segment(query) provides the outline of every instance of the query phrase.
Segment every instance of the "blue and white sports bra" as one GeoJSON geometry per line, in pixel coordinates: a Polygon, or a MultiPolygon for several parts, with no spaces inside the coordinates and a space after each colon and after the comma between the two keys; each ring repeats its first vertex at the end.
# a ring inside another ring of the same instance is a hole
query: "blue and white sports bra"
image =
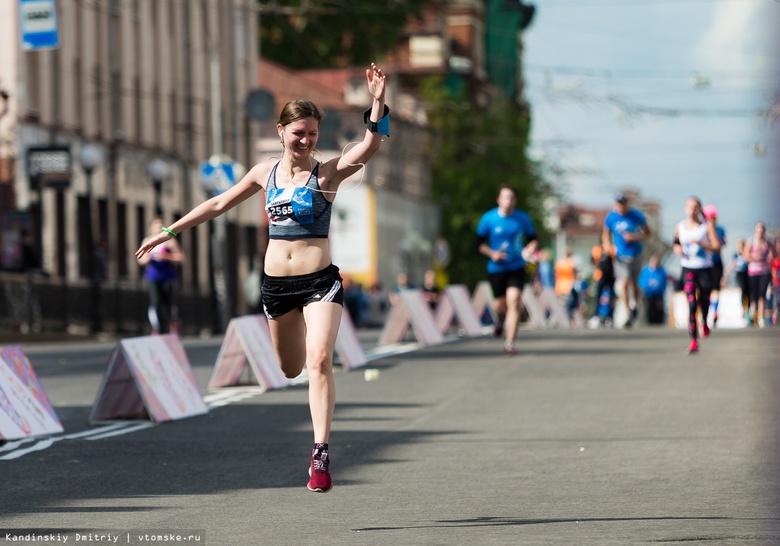
{"type": "Polygon", "coordinates": [[[319,163],[315,166],[306,184],[300,187],[277,188],[275,178],[278,162],[272,169],[267,183],[265,208],[269,223],[269,238],[274,239],[289,239],[324,238],[328,237],[332,209],[332,205],[319,190],[318,173],[319,163]]]}

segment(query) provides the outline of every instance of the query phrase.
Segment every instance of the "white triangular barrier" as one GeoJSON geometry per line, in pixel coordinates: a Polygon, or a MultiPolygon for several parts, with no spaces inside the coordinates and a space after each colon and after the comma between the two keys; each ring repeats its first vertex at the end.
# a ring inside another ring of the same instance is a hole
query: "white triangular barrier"
{"type": "Polygon", "coordinates": [[[121,340],[111,354],[107,368],[88,419],[91,424],[114,419],[147,419],[157,422],[170,421],[207,413],[208,409],[203,401],[203,396],[179,338],[174,333],[160,336],[146,336],[121,340]]]}
{"type": "Polygon", "coordinates": [[[28,358],[19,346],[4,347],[0,352],[0,440],[11,440],[60,433],[64,431],[56,413],[36,375],[28,358]]]}
{"type": "Polygon", "coordinates": [[[378,342],[379,345],[395,343],[402,341],[410,325],[419,344],[424,347],[441,343],[445,340],[438,328],[433,315],[422,291],[418,289],[407,289],[399,292],[397,301],[391,308],[378,342]]]}
{"type": "Polygon", "coordinates": [[[347,370],[356,369],[366,364],[368,360],[349,314],[345,310],[342,314],[339,331],[337,336],[335,349],[343,367],[347,370]]]}
{"type": "Polygon", "coordinates": [[[550,319],[549,323],[563,329],[570,329],[571,325],[567,313],[554,289],[550,288],[544,288],[541,295],[546,307],[550,314],[550,319]]]}
{"type": "Polygon", "coordinates": [[[522,291],[522,300],[529,317],[529,322],[534,326],[542,328],[547,326],[546,313],[546,305],[541,301],[539,296],[535,292],[532,286],[527,284],[522,291]]]}
{"type": "Polygon", "coordinates": [[[476,337],[482,335],[480,317],[475,313],[467,287],[464,285],[451,285],[446,287],[440,296],[437,304],[435,317],[437,328],[441,333],[445,333],[449,328],[456,318],[466,336],[476,337]]]}
{"type": "Polygon", "coordinates": [[[207,385],[207,390],[237,386],[242,384],[259,385],[265,390],[279,389],[290,385],[290,381],[281,370],[272,342],[269,326],[265,316],[258,314],[233,318],[229,323],[214,367],[207,385]],[[247,362],[250,373],[247,381],[241,381],[247,362]]]}
{"type": "Polygon", "coordinates": [[[476,286],[472,296],[472,307],[477,317],[481,320],[486,310],[489,314],[494,324],[498,322],[493,306],[493,301],[494,299],[492,289],[490,285],[487,281],[481,281],[476,286]]]}

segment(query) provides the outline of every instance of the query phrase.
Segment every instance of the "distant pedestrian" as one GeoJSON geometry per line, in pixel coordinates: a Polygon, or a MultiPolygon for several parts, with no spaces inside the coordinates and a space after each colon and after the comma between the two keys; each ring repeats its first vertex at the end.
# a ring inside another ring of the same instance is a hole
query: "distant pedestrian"
{"type": "Polygon", "coordinates": [[[774,240],[773,246],[774,250],[774,256],[771,263],[772,286],[774,305],[774,310],[772,319],[773,325],[777,325],[778,323],[780,304],[780,236],[774,240]]]}
{"type": "Polygon", "coordinates": [[[638,300],[638,277],[642,267],[641,261],[642,246],[641,241],[652,235],[644,215],[637,209],[629,207],[629,198],[623,193],[618,193],[615,197],[613,210],[606,216],[602,234],[604,249],[609,252],[614,244],[615,250],[614,270],[621,289],[621,296],[627,315],[624,327],[629,329],[632,324],[632,318],[635,314],[635,309],[630,302],[638,300]]]}
{"type": "Polygon", "coordinates": [[[364,325],[367,311],[367,298],[361,283],[353,280],[347,277],[343,277],[344,297],[344,306],[348,313],[351,320],[355,326],[359,328],[364,325]]]}
{"type": "Polygon", "coordinates": [[[665,323],[665,295],[668,281],[666,270],[660,265],[660,261],[658,255],[652,255],[647,265],[640,272],[638,283],[644,295],[647,315],[647,323],[657,325],[665,323]]]}
{"type": "Polygon", "coordinates": [[[558,296],[564,299],[570,295],[576,279],[578,271],[573,258],[573,252],[571,248],[566,248],[565,256],[556,261],[555,266],[555,291],[558,296]]]}
{"type": "Polygon", "coordinates": [[[397,275],[395,284],[391,288],[390,292],[388,296],[391,305],[396,305],[400,300],[399,293],[412,288],[410,284],[408,274],[404,271],[400,271],[397,275]]]}
{"type": "Polygon", "coordinates": [[[702,337],[707,338],[711,332],[707,323],[710,293],[712,289],[712,253],[721,250],[714,218],[704,220],[701,202],[696,197],[691,197],[686,200],[685,208],[686,218],[676,225],[674,235],[674,250],[681,258],[683,287],[689,303],[689,333],[692,338],[687,352],[695,354],[698,350],[698,325],[697,312],[701,312],[701,323],[702,337]]]}
{"type": "Polygon", "coordinates": [[[754,325],[763,328],[765,325],[766,293],[771,281],[771,265],[773,258],[773,251],[765,237],[766,229],[764,222],[757,222],[753,236],[746,242],[744,256],[747,263],[748,283],[750,306],[750,312],[754,325]]]}
{"type": "Polygon", "coordinates": [[[494,314],[498,317],[495,332],[498,338],[503,332],[505,336],[504,353],[511,355],[518,354],[514,342],[520,320],[522,309],[522,292],[526,281],[525,260],[523,256],[535,252],[538,246],[535,227],[530,217],[526,212],[516,209],[517,199],[517,191],[509,185],[502,185],[499,189],[497,201],[498,206],[484,213],[479,222],[476,230],[478,251],[489,259],[487,266],[488,277],[494,296],[494,314]]]}
{"type": "Polygon", "coordinates": [[[424,279],[422,289],[424,297],[430,307],[431,311],[435,311],[438,303],[440,291],[436,283],[436,275],[434,270],[427,270],[424,275],[424,279]]]}
{"type": "MultiPolygon", "coordinates": [[[[138,258],[138,262],[145,267],[144,277],[147,284],[149,301],[148,312],[148,318],[151,328],[152,334],[165,334],[170,333],[173,313],[174,299],[174,287],[177,277],[177,266],[184,261],[184,255],[176,240],[171,239],[152,248],[150,252],[144,254],[138,258]]],[[[161,231],[164,225],[162,218],[156,217],[151,222],[149,228],[149,235],[142,244],[146,244],[151,239],[155,238],[161,231]]]]}
{"type": "Polygon", "coordinates": [[[555,289],[556,282],[555,275],[555,271],[552,262],[552,255],[550,250],[544,247],[539,253],[539,259],[537,269],[537,273],[540,283],[542,289],[555,289]]]}
{"type": "Polygon", "coordinates": [[[595,268],[593,279],[595,281],[593,314],[588,322],[588,327],[594,329],[599,327],[602,323],[606,327],[612,327],[615,297],[614,285],[615,281],[613,258],[614,247],[608,251],[601,242],[593,247],[591,255],[595,268]]]}
{"type": "Polygon", "coordinates": [[[381,286],[378,282],[374,282],[370,287],[366,295],[366,326],[372,328],[380,327],[384,325],[389,304],[388,298],[382,291],[381,286]]]}
{"type": "Polygon", "coordinates": [[[745,257],[745,241],[742,237],[735,240],[735,251],[724,272],[724,276],[727,280],[733,271],[736,283],[740,290],[743,314],[746,320],[750,323],[752,319],[749,312],[749,292],[747,268],[747,261],[745,257]]]}

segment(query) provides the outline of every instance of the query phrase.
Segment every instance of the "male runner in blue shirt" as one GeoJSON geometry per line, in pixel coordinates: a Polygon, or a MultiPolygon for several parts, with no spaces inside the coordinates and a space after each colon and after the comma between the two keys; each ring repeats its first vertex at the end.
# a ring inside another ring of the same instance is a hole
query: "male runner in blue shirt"
{"type": "Polygon", "coordinates": [[[525,212],[515,209],[517,198],[516,190],[508,185],[501,185],[497,199],[498,206],[490,210],[483,215],[477,227],[478,251],[490,259],[487,265],[488,279],[492,288],[494,298],[493,307],[498,320],[496,327],[496,336],[500,337],[505,330],[505,340],[504,353],[511,355],[517,354],[514,341],[520,320],[522,308],[522,293],[525,283],[525,271],[526,261],[524,257],[537,251],[536,231],[529,215],[525,212]]]}
{"type": "Polygon", "coordinates": [[[641,240],[646,239],[651,233],[644,216],[641,211],[629,207],[628,198],[624,193],[618,193],[615,197],[614,209],[606,216],[602,234],[603,246],[606,252],[610,252],[614,243],[615,249],[614,271],[621,290],[621,297],[627,313],[627,319],[623,327],[630,328],[635,317],[635,310],[631,310],[628,288],[631,287],[633,299],[636,303],[639,299],[638,279],[642,266],[641,260],[642,248],[641,240]]]}

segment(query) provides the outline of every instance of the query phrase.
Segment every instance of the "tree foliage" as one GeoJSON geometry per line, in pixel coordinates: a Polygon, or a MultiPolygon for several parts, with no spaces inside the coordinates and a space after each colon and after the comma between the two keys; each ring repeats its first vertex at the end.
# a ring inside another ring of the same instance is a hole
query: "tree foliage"
{"type": "Polygon", "coordinates": [[[295,69],[328,68],[363,65],[381,58],[395,46],[407,22],[411,17],[419,16],[425,4],[429,4],[431,0],[390,0],[383,2],[372,0],[296,0],[280,1],[259,0],[260,11],[261,55],[295,69]]]}
{"type": "Polygon", "coordinates": [[[430,77],[423,86],[423,94],[428,104],[429,123],[435,135],[433,170],[433,197],[442,205],[442,236],[448,241],[451,256],[448,268],[450,282],[464,283],[473,288],[478,281],[485,279],[486,258],[477,252],[475,245],[477,224],[483,213],[496,206],[498,188],[503,184],[511,184],[518,192],[517,208],[530,213],[539,234],[543,236],[543,199],[551,191],[536,173],[536,166],[526,155],[530,125],[529,113],[497,94],[486,108],[480,108],[468,101],[454,96],[440,77],[430,77]]]}

